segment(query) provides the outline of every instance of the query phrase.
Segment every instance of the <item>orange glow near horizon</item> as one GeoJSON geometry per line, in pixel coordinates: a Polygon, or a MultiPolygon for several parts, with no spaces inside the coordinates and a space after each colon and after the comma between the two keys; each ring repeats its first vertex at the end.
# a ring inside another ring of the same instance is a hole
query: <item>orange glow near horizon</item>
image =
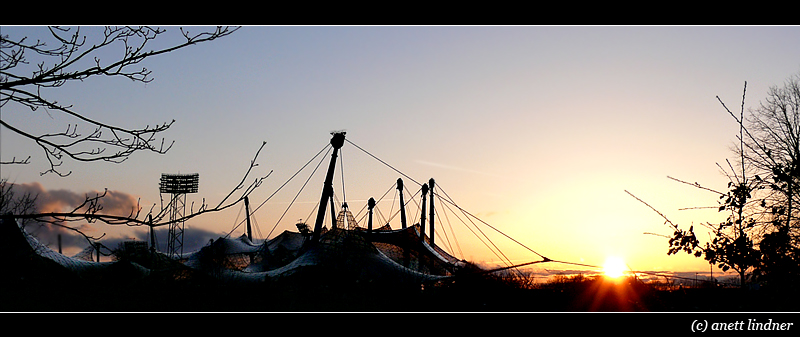
{"type": "Polygon", "coordinates": [[[603,267],[604,275],[611,278],[617,278],[623,275],[627,267],[623,260],[621,258],[612,256],[607,259],[603,267]]]}
{"type": "MultiPolygon", "coordinates": [[[[162,138],[176,144],[165,155],[137,154],[119,165],[65,160],[63,169],[70,177],[39,173],[50,166],[38,145],[25,136],[4,130],[0,144],[1,163],[32,155],[30,165],[2,165],[0,177],[40,193],[36,205],[71,210],[95,191],[109,191],[103,211],[123,216],[141,208],[141,220],[151,206],[155,213],[165,206],[157,182],[163,173],[195,172],[201,176],[197,194],[188,196],[186,212],[231,201],[245,191],[236,186],[266,176],[249,195],[254,241],[271,239],[303,222],[313,227],[331,157],[327,152],[333,130],[347,130],[346,140],[334,162],[332,204],[325,213],[327,228],[345,201],[361,227],[366,227],[369,198],[375,198],[374,227],[401,228],[400,205],[407,215],[407,225],[434,220],[435,244],[455,257],[490,268],[548,260],[534,265],[545,272],[603,275],[609,280],[622,279],[634,272],[723,274],[721,269],[687,253],[667,255],[674,229],[665,219],[685,230],[693,226],[699,241],[712,239],[704,225],[727,222],[727,212],[718,212],[718,195],[668,177],[724,191],[730,178],[715,164],[734,157],[740,126],[725,109],[742,101],[742,80],[747,80],[745,109],[757,105],[771,87],[786,80],[800,55],[800,44],[787,43],[779,56],[761,52],[764,41],[795,41],[800,38],[799,27],[248,27],[202,48],[214,53],[210,58],[192,51],[151,59],[156,80],[145,85],[118,85],[100,78],[52,89],[81,115],[103,117],[103,122],[122,127],[179,120],[162,138]],[[423,213],[421,184],[436,179],[423,213]],[[400,177],[405,182],[403,205],[394,186],[400,177]],[[731,63],[738,69],[754,68],[742,75],[731,71],[731,63]],[[622,260],[603,262],[612,255],[622,260]]],[[[244,204],[188,220],[184,250],[197,251],[212,239],[245,234],[244,204]]],[[[2,121],[26,131],[61,132],[73,117],[33,113],[24,105],[3,105],[2,121]]],[[[103,243],[150,237],[144,228],[93,223],[85,227],[103,235],[103,243]]],[[[45,41],[52,37],[47,27],[3,27],[3,34],[45,41]]],[[[82,240],[69,241],[76,253],[89,245],[82,240]]],[[[89,38],[103,28],[92,26],[89,38]]]]}

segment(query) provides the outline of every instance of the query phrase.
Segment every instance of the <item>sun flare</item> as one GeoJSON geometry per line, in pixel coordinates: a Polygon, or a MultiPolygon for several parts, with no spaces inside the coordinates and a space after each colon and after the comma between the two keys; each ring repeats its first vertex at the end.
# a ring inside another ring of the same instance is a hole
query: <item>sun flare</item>
{"type": "Polygon", "coordinates": [[[617,257],[609,257],[606,261],[603,267],[604,273],[607,276],[613,278],[617,278],[623,275],[627,267],[621,258],[617,257]]]}

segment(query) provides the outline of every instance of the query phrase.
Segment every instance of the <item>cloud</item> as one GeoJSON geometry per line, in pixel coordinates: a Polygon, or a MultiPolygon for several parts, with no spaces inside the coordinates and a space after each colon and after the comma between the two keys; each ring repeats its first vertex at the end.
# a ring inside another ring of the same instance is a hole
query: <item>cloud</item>
{"type": "MultiPolygon", "coordinates": [[[[225,235],[223,234],[210,231],[201,228],[185,227],[183,234],[183,253],[189,253],[198,250],[209,243],[210,240],[215,240],[225,235]]],[[[146,242],[150,242],[150,234],[148,229],[138,230],[129,235],[104,239],[100,243],[111,249],[117,248],[119,244],[125,241],[133,240],[146,242]]],[[[167,251],[168,228],[164,227],[155,228],[155,234],[157,245],[157,250],[163,252],[167,251]]]]}
{"type": "MultiPolygon", "coordinates": [[[[68,212],[73,210],[84,202],[87,196],[92,197],[103,193],[96,191],[80,193],[65,189],[49,190],[37,182],[25,184],[9,184],[9,188],[13,191],[14,195],[19,197],[28,194],[35,199],[36,212],[40,213],[51,212],[68,212]]],[[[85,238],[60,227],[46,224],[31,224],[25,227],[27,232],[35,236],[42,243],[57,251],[59,236],[62,249],[67,256],[69,251],[79,251],[89,245],[85,238]]],[[[99,200],[103,208],[101,213],[106,214],[125,216],[129,215],[131,211],[139,208],[137,196],[118,191],[107,191],[106,195],[99,200]]],[[[211,239],[215,240],[225,235],[199,228],[185,227],[183,241],[184,253],[195,251],[208,244],[211,239]]],[[[111,249],[117,248],[121,242],[133,240],[149,242],[150,236],[149,230],[145,228],[130,230],[126,234],[106,235],[99,242],[111,249]]],[[[157,249],[163,252],[167,250],[168,227],[160,227],[155,230],[156,241],[158,245],[157,249]]],[[[90,224],[68,224],[89,235],[101,232],[90,224]]]]}
{"type": "MultiPolygon", "coordinates": [[[[8,184],[8,188],[18,197],[28,195],[35,200],[34,204],[36,208],[35,212],[39,213],[60,212],[70,212],[82,204],[87,198],[102,194],[102,192],[94,191],[79,193],[66,189],[48,190],[37,182],[22,184],[8,184]]],[[[42,224],[30,224],[26,226],[26,230],[44,244],[49,246],[56,250],[59,234],[61,237],[61,245],[63,249],[74,248],[82,248],[88,245],[86,239],[60,227],[44,223],[42,224]]],[[[99,203],[103,207],[99,213],[113,215],[127,216],[139,209],[138,201],[135,196],[120,191],[107,191],[106,195],[100,199],[99,203]]],[[[90,236],[98,231],[89,224],[69,224],[90,236]]]]}
{"type": "MultiPolygon", "coordinates": [[[[87,197],[92,197],[103,194],[102,192],[94,191],[83,193],[78,193],[65,189],[51,190],[47,190],[38,182],[26,184],[9,184],[15,195],[22,196],[20,195],[29,194],[35,198],[35,205],[38,213],[59,212],[68,212],[73,210],[84,202],[87,197]]],[[[102,207],[101,214],[118,215],[124,216],[130,214],[131,210],[138,210],[139,207],[137,198],[132,195],[123,192],[115,191],[107,191],[106,195],[99,200],[102,207]]]]}

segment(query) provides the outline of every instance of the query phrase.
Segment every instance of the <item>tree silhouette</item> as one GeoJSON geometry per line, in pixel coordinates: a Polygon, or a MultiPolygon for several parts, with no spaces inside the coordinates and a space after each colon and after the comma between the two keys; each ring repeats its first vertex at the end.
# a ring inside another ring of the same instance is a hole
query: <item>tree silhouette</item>
{"type": "MultiPolygon", "coordinates": [[[[66,158],[83,162],[104,161],[118,163],[124,161],[133,153],[143,151],[164,154],[170,149],[172,142],[168,143],[160,135],[174,124],[174,120],[136,128],[111,125],[89,117],[73,109],[71,105],[59,102],[48,96],[49,89],[60,87],[69,82],[82,81],[91,77],[124,77],[136,82],[147,83],[152,81],[150,69],[135,67],[141,62],[153,57],[226,36],[236,31],[238,27],[217,27],[212,31],[191,34],[183,28],[179,29],[184,39],[181,43],[157,49],[149,49],[150,43],[167,31],[161,28],[124,26],[120,27],[105,27],[99,37],[95,40],[82,33],[81,28],[47,27],[49,35],[47,40],[32,40],[25,36],[15,37],[0,33],[0,109],[12,103],[27,107],[32,111],[45,110],[48,114],[53,111],[65,114],[75,119],[75,123],[60,127],[62,131],[51,133],[37,133],[21,128],[0,117],[0,125],[18,135],[28,139],[38,145],[42,149],[50,167],[41,174],[54,173],[64,177],[72,172],[60,169],[66,158]],[[118,58],[110,60],[101,58],[101,54],[117,49],[120,45],[122,53],[118,58]]],[[[30,164],[30,155],[24,159],[13,158],[0,164],[30,164]]]]}
{"type": "Polygon", "coordinates": [[[732,269],[739,274],[740,284],[743,288],[746,283],[746,275],[757,263],[759,254],[753,243],[752,232],[756,222],[754,218],[754,204],[758,204],[753,197],[753,192],[762,189],[761,178],[757,175],[753,176],[746,164],[745,156],[741,150],[745,147],[742,135],[746,132],[742,120],[746,89],[746,82],[742,99],[742,109],[739,119],[724,107],[739,122],[740,130],[739,169],[735,169],[731,162],[726,160],[730,172],[724,169],[729,179],[727,192],[722,192],[703,186],[698,183],[691,183],[670,177],[670,179],[698,188],[715,193],[719,196],[718,212],[729,211],[730,213],[726,220],[718,224],[702,223],[713,235],[712,239],[704,244],[699,240],[695,232],[694,226],[690,226],[688,230],[682,229],[661,214],[674,231],[668,242],[669,246],[667,254],[672,255],[684,252],[697,257],[702,257],[711,264],[716,265],[724,271],[732,269]]]}
{"type": "Polygon", "coordinates": [[[764,193],[760,196],[760,206],[763,214],[763,221],[759,227],[761,259],[756,269],[756,275],[764,281],[776,285],[784,286],[800,278],[800,256],[797,251],[800,246],[800,224],[797,220],[800,216],[800,122],[800,74],[796,74],[786,79],[782,86],[772,85],[768,90],[766,98],[753,109],[747,119],[743,119],[748,125],[741,137],[744,145],[740,148],[741,156],[763,176],[764,193]]]}
{"type": "Polygon", "coordinates": [[[12,214],[30,214],[36,212],[36,202],[37,196],[27,192],[19,194],[12,188],[12,184],[8,183],[8,178],[0,178],[0,215],[9,213],[12,214]]]}
{"type": "MultiPolygon", "coordinates": [[[[155,56],[180,50],[196,44],[212,41],[230,35],[240,27],[217,27],[196,34],[180,28],[182,39],[180,43],[150,50],[153,41],[167,31],[158,27],[104,27],[100,34],[84,34],[80,27],[46,27],[49,40],[31,40],[25,36],[11,37],[0,30],[0,109],[10,104],[18,104],[33,111],[60,112],[75,119],[77,123],[64,126],[64,131],[53,133],[34,133],[16,126],[0,116],[0,126],[37,144],[43,151],[50,167],[42,175],[52,173],[64,177],[72,172],[60,169],[66,159],[83,162],[105,162],[122,163],[134,153],[142,151],[164,154],[172,147],[160,135],[171,127],[174,121],[136,128],[113,125],[88,117],[73,109],[71,105],[60,103],[47,94],[69,82],[79,82],[88,78],[105,76],[126,78],[135,82],[146,83],[152,81],[151,71],[144,67],[138,68],[138,64],[155,56]],[[117,58],[109,60],[100,57],[122,46],[122,52],[117,58]],[[89,133],[81,133],[82,128],[89,128],[89,133]]],[[[147,226],[156,227],[184,221],[207,213],[221,211],[242,201],[266,179],[269,174],[255,178],[248,183],[249,176],[257,165],[256,159],[267,142],[263,142],[259,148],[240,182],[216,206],[209,206],[205,200],[195,209],[194,204],[189,214],[178,219],[166,220],[169,207],[153,205],[142,217],[142,208],[138,206],[125,215],[107,214],[103,212],[102,200],[106,192],[86,196],[86,200],[71,211],[41,213],[27,209],[4,207],[4,215],[9,214],[19,220],[32,220],[51,223],[76,232],[91,241],[99,239],[88,236],[67,223],[79,221],[94,222],[99,221],[110,225],[147,226]]],[[[31,156],[20,160],[15,156],[9,161],[0,162],[0,165],[29,165],[31,156]]],[[[10,203],[17,199],[3,198],[10,203]]]]}
{"type": "Polygon", "coordinates": [[[672,179],[719,194],[719,211],[731,211],[729,217],[719,225],[704,224],[713,235],[711,241],[704,245],[698,240],[693,227],[683,230],[674,225],[675,230],[669,241],[669,255],[683,251],[705,259],[725,271],[733,268],[739,275],[742,286],[746,285],[746,273],[751,272],[758,280],[782,290],[800,278],[800,245],[797,238],[800,227],[798,223],[800,196],[800,124],[800,75],[794,75],[787,80],[783,87],[772,86],[758,107],[750,110],[747,117],[744,113],[745,94],[743,94],[741,113],[737,116],[718,98],[728,113],[736,120],[740,127],[736,152],[739,158],[738,170],[727,160],[730,171],[723,169],[730,179],[726,193],[676,179],[672,179]]]}

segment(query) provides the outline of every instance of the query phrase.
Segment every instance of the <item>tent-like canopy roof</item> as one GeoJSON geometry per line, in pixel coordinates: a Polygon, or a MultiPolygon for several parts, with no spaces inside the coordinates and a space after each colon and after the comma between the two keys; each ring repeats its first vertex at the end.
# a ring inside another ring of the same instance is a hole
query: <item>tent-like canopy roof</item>
{"type": "MultiPolygon", "coordinates": [[[[317,270],[335,271],[359,279],[418,283],[438,280],[449,277],[456,268],[462,263],[439,248],[431,245],[424,238],[420,238],[418,225],[406,229],[396,230],[367,231],[362,229],[350,230],[335,228],[324,233],[317,244],[311,244],[306,236],[296,232],[286,231],[272,239],[258,244],[252,242],[245,236],[234,238],[219,238],[198,251],[184,256],[180,261],[182,266],[194,271],[215,277],[223,281],[250,282],[276,281],[295,275],[300,271],[317,270]]],[[[80,279],[93,279],[124,278],[128,281],[146,278],[152,271],[136,261],[121,260],[110,262],[94,262],[63,255],[50,249],[24,230],[19,223],[7,217],[2,221],[2,238],[5,256],[23,263],[32,259],[49,264],[55,269],[80,279]]]]}

